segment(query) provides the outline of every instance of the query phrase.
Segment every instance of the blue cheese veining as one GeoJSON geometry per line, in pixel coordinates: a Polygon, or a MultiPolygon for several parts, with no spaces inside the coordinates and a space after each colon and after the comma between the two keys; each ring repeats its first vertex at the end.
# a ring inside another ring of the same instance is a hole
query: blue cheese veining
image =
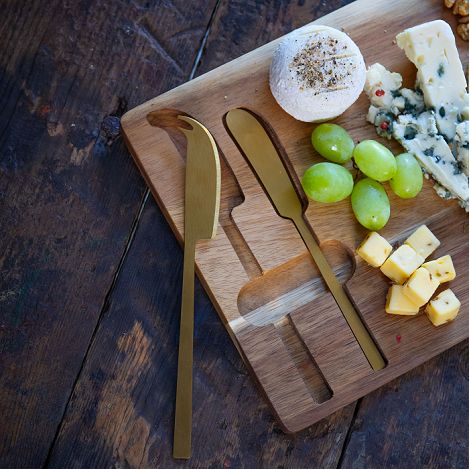
{"type": "Polygon", "coordinates": [[[437,20],[409,28],[396,36],[397,45],[404,50],[407,56],[417,67],[417,86],[423,91],[426,108],[435,110],[437,126],[441,135],[450,143],[454,138],[457,124],[464,118],[469,119],[464,115],[468,108],[468,95],[466,90],[467,84],[451,27],[445,21],[437,20]]]}
{"type": "Polygon", "coordinates": [[[463,171],[468,177],[469,155],[469,121],[463,121],[456,126],[455,145],[455,154],[457,159],[460,163],[463,171]]]}
{"type": "MultiPolygon", "coordinates": [[[[433,113],[429,111],[422,113],[417,117],[407,114],[398,116],[393,128],[393,136],[402,144],[405,149],[416,157],[425,171],[451,194],[443,196],[446,198],[457,197],[464,208],[468,208],[468,178],[464,173],[459,163],[454,156],[444,138],[437,133],[436,121],[433,113]]],[[[442,191],[438,186],[438,194],[442,197],[442,191]]]]}

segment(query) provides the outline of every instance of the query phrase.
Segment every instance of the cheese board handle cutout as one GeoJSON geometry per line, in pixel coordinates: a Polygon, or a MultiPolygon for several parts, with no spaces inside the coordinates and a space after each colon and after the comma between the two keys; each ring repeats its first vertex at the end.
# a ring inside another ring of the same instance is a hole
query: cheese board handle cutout
{"type": "Polygon", "coordinates": [[[298,180],[296,182],[287,156],[283,153],[283,149],[273,130],[269,133],[261,117],[251,111],[241,108],[236,108],[228,112],[224,117],[224,124],[228,132],[252,168],[279,215],[292,221],[317,265],[330,291],[333,295],[347,322],[363,351],[373,370],[380,370],[384,368],[386,363],[380,351],[371,336],[333,272],[312,233],[311,228],[307,222],[304,215],[306,208],[305,197],[300,190],[298,180]]]}

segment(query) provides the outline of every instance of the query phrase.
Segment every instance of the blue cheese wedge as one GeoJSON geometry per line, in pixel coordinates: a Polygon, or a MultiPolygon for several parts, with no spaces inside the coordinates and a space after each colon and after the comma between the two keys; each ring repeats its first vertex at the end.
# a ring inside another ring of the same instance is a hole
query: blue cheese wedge
{"type": "Polygon", "coordinates": [[[398,115],[404,113],[408,113],[416,115],[424,111],[424,101],[423,96],[420,90],[413,90],[405,88],[400,88],[402,83],[402,78],[400,74],[391,72],[380,64],[376,63],[367,69],[365,89],[364,89],[370,100],[371,104],[367,116],[367,120],[375,125],[378,134],[383,137],[390,139],[392,138],[393,126],[395,120],[398,115]]]}
{"type": "Polygon", "coordinates": [[[426,107],[435,110],[437,125],[440,134],[450,143],[454,138],[458,122],[462,120],[465,109],[468,105],[468,95],[466,90],[467,84],[451,27],[445,21],[437,20],[410,28],[397,35],[396,40],[399,47],[404,50],[406,55],[417,66],[417,85],[422,90],[426,107]]]}
{"type": "Polygon", "coordinates": [[[462,206],[468,210],[468,178],[462,170],[460,166],[443,137],[437,133],[436,121],[433,113],[428,111],[420,114],[417,118],[409,114],[400,115],[393,125],[393,135],[403,146],[408,151],[416,157],[425,171],[435,180],[450,193],[451,197],[458,198],[462,206]]]}
{"type": "Polygon", "coordinates": [[[469,121],[463,121],[456,126],[455,145],[455,149],[454,153],[456,157],[459,162],[464,173],[468,176],[469,156],[469,121]]]}

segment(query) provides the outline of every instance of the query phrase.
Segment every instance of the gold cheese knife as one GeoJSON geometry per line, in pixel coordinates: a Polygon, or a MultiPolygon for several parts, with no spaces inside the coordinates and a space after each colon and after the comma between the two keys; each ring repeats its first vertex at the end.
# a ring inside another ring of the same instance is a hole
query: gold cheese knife
{"type": "Polygon", "coordinates": [[[182,299],[180,327],[175,418],[173,458],[189,459],[191,455],[192,406],[192,374],[193,352],[194,310],[194,275],[195,253],[196,244],[198,240],[214,238],[216,234],[220,202],[221,174],[219,157],[216,143],[207,129],[196,120],[185,116],[177,117],[190,125],[191,129],[180,127],[181,131],[185,134],[187,141],[187,150],[185,180],[184,222],[184,254],[182,299]]]}
{"type": "Polygon", "coordinates": [[[381,354],[328,263],[312,233],[304,217],[304,208],[294,183],[269,135],[258,119],[253,113],[243,109],[233,109],[227,113],[225,120],[229,133],[247,159],[279,215],[292,221],[308,249],[341,311],[371,366],[375,370],[379,370],[385,367],[385,362],[381,354]]]}

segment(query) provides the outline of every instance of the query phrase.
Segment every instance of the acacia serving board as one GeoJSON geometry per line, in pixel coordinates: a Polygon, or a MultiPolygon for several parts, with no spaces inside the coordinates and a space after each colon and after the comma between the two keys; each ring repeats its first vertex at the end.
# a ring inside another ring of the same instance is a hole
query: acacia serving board
{"type": "MultiPolygon", "coordinates": [[[[122,127],[129,149],[178,239],[183,240],[183,212],[185,149],[185,138],[172,127],[172,116],[178,113],[193,116],[210,130],[219,148],[222,168],[222,194],[218,232],[215,239],[201,242],[197,245],[196,261],[198,274],[234,342],[285,430],[289,432],[299,431],[468,337],[468,218],[455,201],[445,201],[437,197],[429,180],[416,200],[400,200],[386,187],[391,202],[392,214],[388,225],[380,232],[392,243],[399,244],[419,225],[425,223],[443,243],[433,256],[452,254],[458,275],[449,285],[462,302],[461,312],[455,321],[438,328],[433,327],[422,312],[417,317],[397,317],[385,314],[384,303],[389,283],[378,269],[370,268],[354,254],[354,249],[367,233],[353,218],[349,200],[333,204],[310,203],[306,216],[331,264],[344,283],[347,291],[386,359],[388,365],[380,372],[373,372],[331,295],[327,290],[292,223],[278,216],[243,157],[229,136],[223,124],[223,116],[232,108],[243,107],[256,111],[272,128],[299,177],[313,163],[323,160],[311,148],[310,137],[313,125],[296,121],[280,109],[269,91],[267,70],[279,39],[262,47],[129,111],[122,119],[122,127]],[[145,118],[150,111],[162,111],[162,128],[152,127],[145,118]]],[[[360,0],[316,21],[346,31],[358,45],[368,65],[379,62],[404,76],[405,85],[412,86],[416,71],[393,41],[397,33],[418,23],[443,18],[455,28],[456,21],[440,0],[422,0],[416,3],[405,0],[360,0]]],[[[373,127],[365,121],[369,101],[363,96],[335,122],[345,127],[355,140],[378,139],[373,127]]],[[[468,64],[468,47],[458,38],[462,62],[468,64]]],[[[396,153],[402,151],[398,143],[382,141],[396,153]]]]}

